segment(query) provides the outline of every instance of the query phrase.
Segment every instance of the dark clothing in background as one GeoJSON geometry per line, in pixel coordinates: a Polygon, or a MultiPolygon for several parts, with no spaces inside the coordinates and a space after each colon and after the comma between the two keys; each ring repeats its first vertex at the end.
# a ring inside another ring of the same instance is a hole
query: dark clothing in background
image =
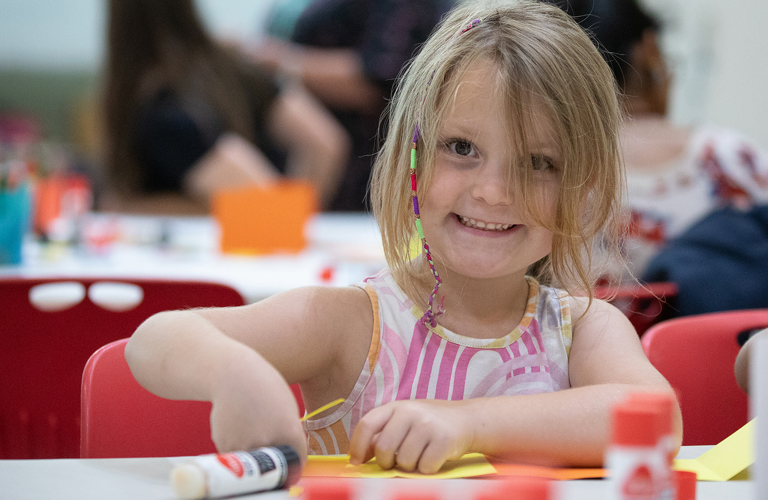
{"type": "MultiPolygon", "coordinates": [[[[415,55],[420,44],[424,43],[442,16],[453,4],[453,0],[314,0],[298,19],[294,28],[292,41],[301,45],[331,49],[348,48],[358,52],[362,60],[366,76],[381,89],[380,107],[369,113],[329,108],[350,136],[353,144],[350,162],[346,169],[338,195],[331,205],[332,210],[357,211],[367,209],[367,191],[372,165],[378,144],[377,139],[380,117],[391,96],[395,81],[405,63],[415,55]]],[[[380,140],[384,138],[382,129],[380,140]]]]}
{"type": "Polygon", "coordinates": [[[747,211],[726,208],[713,212],[678,237],[666,244],[657,256],[653,258],[642,278],[645,282],[666,281],[676,283],[678,290],[675,307],[679,316],[740,309],[768,308],[768,206],[757,206],[747,211]]]}
{"type": "MultiPolygon", "coordinates": [[[[136,136],[140,162],[144,167],[143,189],[149,192],[180,192],[186,174],[198,160],[206,154],[227,130],[222,118],[212,105],[199,95],[181,95],[169,89],[162,89],[151,97],[141,108],[136,136]]],[[[247,81],[249,112],[252,116],[254,125],[254,143],[281,173],[285,171],[285,154],[271,140],[267,131],[267,117],[279,89],[267,79],[247,81]]]]}

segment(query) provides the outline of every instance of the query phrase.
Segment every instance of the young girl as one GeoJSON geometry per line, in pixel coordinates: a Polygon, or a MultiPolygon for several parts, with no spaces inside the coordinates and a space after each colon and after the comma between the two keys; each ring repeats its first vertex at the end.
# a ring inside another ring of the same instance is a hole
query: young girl
{"type": "Polygon", "coordinates": [[[372,194],[390,268],[354,287],[297,289],[245,307],[167,312],[149,318],[133,335],[125,354],[138,381],[162,397],[212,401],[212,437],[220,451],[283,443],[318,454],[348,453],[354,465],[375,456],[380,466],[435,473],[445,461],[473,451],[524,462],[594,466],[602,462],[611,406],[630,391],[671,389],[649,363],[628,320],[608,303],[574,295],[588,289],[591,239],[618,214],[622,177],[617,150],[618,109],[611,73],[583,31],[563,11],[542,3],[501,1],[465,2],[447,17],[405,72],[392,106],[388,136],[375,165],[372,194]],[[309,412],[341,397],[344,402],[301,424],[289,384],[299,383],[309,412]],[[416,256],[409,249],[415,237],[424,249],[416,256]]]}

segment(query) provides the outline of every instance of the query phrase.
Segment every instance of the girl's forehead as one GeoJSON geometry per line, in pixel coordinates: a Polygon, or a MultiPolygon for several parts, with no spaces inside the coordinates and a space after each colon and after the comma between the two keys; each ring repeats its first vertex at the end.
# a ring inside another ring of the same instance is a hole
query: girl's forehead
{"type": "Polygon", "coordinates": [[[445,86],[444,109],[442,120],[443,127],[458,128],[469,134],[473,133],[478,134],[489,127],[502,127],[510,134],[524,137],[529,146],[533,148],[549,145],[556,145],[552,116],[542,97],[519,86],[515,88],[508,84],[495,63],[489,59],[478,59],[467,66],[465,70],[455,74],[452,82],[445,86]]]}

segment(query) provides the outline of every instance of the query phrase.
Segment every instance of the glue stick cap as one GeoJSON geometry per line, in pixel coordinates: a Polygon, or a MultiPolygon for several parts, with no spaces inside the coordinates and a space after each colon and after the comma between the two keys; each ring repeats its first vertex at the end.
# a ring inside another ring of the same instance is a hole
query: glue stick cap
{"type": "Polygon", "coordinates": [[[671,434],[673,431],[673,415],[675,400],[671,393],[665,392],[637,392],[629,395],[628,400],[631,403],[654,405],[658,406],[661,412],[660,427],[659,431],[663,435],[671,434]]]}
{"type": "Polygon", "coordinates": [[[206,481],[207,481],[205,473],[202,468],[192,462],[175,466],[171,473],[171,483],[178,499],[185,500],[203,499],[207,494],[206,481]]]}
{"type": "Polygon", "coordinates": [[[612,413],[612,436],[611,441],[613,445],[636,446],[655,446],[659,439],[660,429],[661,411],[658,406],[629,401],[624,401],[614,407],[612,413]]]}
{"type": "Polygon", "coordinates": [[[284,486],[290,486],[298,482],[301,476],[301,461],[299,455],[291,446],[285,445],[280,445],[275,447],[278,451],[282,453],[285,458],[287,467],[287,477],[284,486]]]}

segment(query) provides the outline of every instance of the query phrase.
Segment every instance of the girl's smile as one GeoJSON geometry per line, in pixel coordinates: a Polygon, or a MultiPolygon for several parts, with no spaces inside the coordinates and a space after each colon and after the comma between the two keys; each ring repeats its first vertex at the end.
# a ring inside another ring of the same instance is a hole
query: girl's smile
{"type": "Polygon", "coordinates": [[[517,226],[518,225],[498,222],[497,223],[487,222],[457,214],[454,214],[460,223],[468,228],[478,230],[482,232],[505,232],[517,226]]]}

